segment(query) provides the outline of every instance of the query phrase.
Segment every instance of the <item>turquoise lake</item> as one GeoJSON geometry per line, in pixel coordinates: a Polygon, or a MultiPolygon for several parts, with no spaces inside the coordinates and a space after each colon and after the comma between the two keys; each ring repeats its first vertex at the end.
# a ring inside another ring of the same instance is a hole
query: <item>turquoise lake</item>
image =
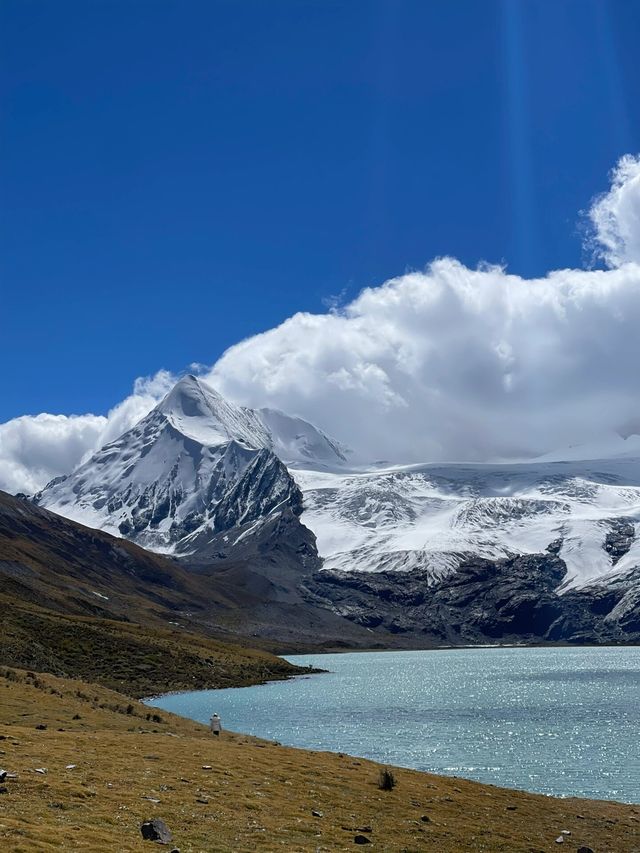
{"type": "Polygon", "coordinates": [[[252,687],[166,695],[148,700],[148,704],[206,723],[215,710],[226,728],[305,748],[343,752],[387,763],[559,796],[580,796],[640,803],[640,648],[492,648],[434,651],[383,652],[288,656],[292,662],[326,669],[330,672],[252,687]]]}

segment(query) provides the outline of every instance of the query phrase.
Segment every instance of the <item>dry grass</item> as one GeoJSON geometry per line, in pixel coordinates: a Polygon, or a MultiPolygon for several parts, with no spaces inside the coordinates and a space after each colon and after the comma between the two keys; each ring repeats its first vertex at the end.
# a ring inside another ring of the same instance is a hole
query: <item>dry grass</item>
{"type": "Polygon", "coordinates": [[[89,680],[139,697],[169,690],[201,689],[248,685],[296,674],[301,670],[283,659],[263,651],[242,647],[184,631],[119,621],[56,613],[0,594],[0,661],[7,665],[89,680]]]}
{"type": "Polygon", "coordinates": [[[0,677],[0,765],[19,775],[5,783],[8,792],[0,794],[0,834],[3,850],[28,852],[54,850],[132,851],[154,850],[152,843],[142,841],[138,825],[153,815],[165,819],[180,851],[326,851],[355,849],[354,837],[361,833],[372,841],[371,849],[394,851],[506,851],[510,853],[558,850],[573,851],[586,844],[598,853],[629,853],[640,850],[640,807],[575,799],[559,800],[394,768],[396,786],[390,792],[378,789],[380,766],[347,756],[296,750],[227,732],[215,740],[204,727],[160,711],[160,723],[145,719],[150,710],[131,699],[100,687],[43,675],[16,674],[17,680],[0,677]],[[563,829],[571,832],[562,846],[554,842],[563,829]],[[47,768],[47,774],[36,773],[35,768],[47,768]]]}

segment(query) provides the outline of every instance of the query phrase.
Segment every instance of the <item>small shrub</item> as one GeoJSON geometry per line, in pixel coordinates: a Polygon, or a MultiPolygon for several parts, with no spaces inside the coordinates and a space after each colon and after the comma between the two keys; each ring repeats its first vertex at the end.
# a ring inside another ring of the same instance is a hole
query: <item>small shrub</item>
{"type": "Polygon", "coordinates": [[[380,790],[391,790],[395,787],[396,783],[395,777],[393,773],[386,768],[380,770],[378,786],[380,790]]]}

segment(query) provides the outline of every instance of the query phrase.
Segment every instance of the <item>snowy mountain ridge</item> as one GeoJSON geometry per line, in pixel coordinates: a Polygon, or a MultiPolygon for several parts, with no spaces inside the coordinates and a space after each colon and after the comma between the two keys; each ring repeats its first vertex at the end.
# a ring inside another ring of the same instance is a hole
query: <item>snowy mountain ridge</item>
{"type": "Polygon", "coordinates": [[[104,447],[71,474],[51,482],[33,499],[40,505],[83,524],[131,539],[144,547],[163,553],[190,554],[202,540],[209,542],[225,532],[227,546],[236,536],[247,535],[246,525],[255,531],[263,520],[287,506],[298,514],[301,501],[298,489],[275,449],[290,461],[343,464],[343,450],[312,425],[270,410],[255,410],[231,404],[194,375],[182,378],[158,405],[135,426],[104,447]]]}
{"type": "MultiPolygon", "coordinates": [[[[349,466],[347,450],[309,423],[277,411],[235,406],[195,376],[187,376],[141,421],[70,474],[47,485],[34,500],[42,506],[87,525],[130,538],[149,549],[177,555],[233,555],[239,544],[263,536],[267,523],[288,511],[313,533],[324,570],[346,573],[418,572],[433,584],[455,575],[461,564],[473,557],[496,561],[527,555],[552,554],[567,566],[557,590],[562,593],[600,581],[608,582],[640,566],[640,441],[636,435],[624,440],[618,436],[590,452],[610,451],[609,458],[553,461],[553,456],[524,463],[349,466]]],[[[588,449],[573,448],[572,454],[588,453],[588,449]]]]}
{"type": "Polygon", "coordinates": [[[425,571],[433,582],[454,574],[461,561],[475,556],[495,561],[520,555],[549,553],[559,556],[568,567],[559,592],[616,576],[640,566],[640,457],[582,462],[540,462],[492,465],[469,464],[396,466],[370,471],[315,472],[308,470],[292,470],[304,497],[303,523],[314,531],[325,569],[340,571],[425,571]]]}

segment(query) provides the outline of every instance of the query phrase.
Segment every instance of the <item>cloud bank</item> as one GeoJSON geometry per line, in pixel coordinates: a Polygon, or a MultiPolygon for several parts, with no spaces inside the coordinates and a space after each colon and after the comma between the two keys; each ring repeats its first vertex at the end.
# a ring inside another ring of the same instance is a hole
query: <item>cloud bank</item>
{"type": "Polygon", "coordinates": [[[112,409],[106,417],[89,414],[75,416],[43,414],[16,418],[0,425],[0,489],[13,493],[22,492],[32,495],[55,477],[69,473],[93,452],[120,435],[149,412],[172,386],[174,377],[166,371],[160,371],[154,377],[137,379],[132,394],[112,409]]]}
{"type": "Polygon", "coordinates": [[[593,246],[596,254],[612,269],[628,262],[640,263],[640,156],[635,157],[628,155],[621,159],[612,173],[611,188],[594,202],[589,215],[593,229],[593,246]]]}
{"type": "MultiPolygon", "coordinates": [[[[204,376],[224,395],[244,405],[276,407],[308,419],[352,447],[360,459],[387,459],[391,461],[482,460],[530,457],[574,444],[586,443],[617,432],[635,430],[640,421],[639,339],[640,307],[640,157],[623,157],[612,173],[610,190],[596,199],[590,211],[591,243],[608,270],[557,270],[540,279],[526,280],[495,266],[470,269],[451,258],[436,259],[424,272],[412,272],[365,291],[344,308],[319,315],[297,314],[274,329],[232,346],[204,376]]],[[[83,458],[142,418],[168,389],[175,378],[163,370],[152,379],[138,380],[132,394],[104,417],[51,415],[18,418],[0,426],[0,489],[33,492],[53,476],[72,470],[83,458]]]]}

